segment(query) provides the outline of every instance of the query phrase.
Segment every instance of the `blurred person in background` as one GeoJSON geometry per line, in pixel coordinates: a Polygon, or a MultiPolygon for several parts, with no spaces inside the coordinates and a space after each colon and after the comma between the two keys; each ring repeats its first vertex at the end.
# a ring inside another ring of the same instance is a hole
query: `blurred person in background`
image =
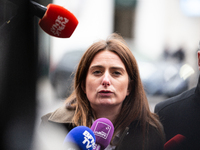
{"type": "Polygon", "coordinates": [[[141,150],[163,150],[165,140],[163,128],[159,120],[157,115],[151,112],[149,106],[145,92],[143,88],[139,73],[138,66],[135,58],[124,40],[120,35],[114,33],[106,40],[101,40],[91,45],[83,55],[79,63],[74,80],[74,90],[71,95],[67,98],[66,103],[55,111],[47,114],[42,117],[41,129],[44,130],[51,124],[58,127],[62,126],[69,131],[77,126],[84,126],[91,127],[94,120],[101,118],[108,118],[113,124],[115,130],[110,145],[105,149],[123,149],[130,150],[128,149],[141,150]]]}
{"type": "MultiPolygon", "coordinates": [[[[197,86],[176,96],[159,103],[155,106],[155,108],[154,112],[158,114],[161,122],[162,122],[166,136],[166,141],[167,141],[174,137],[175,135],[180,134],[184,136],[185,136],[186,140],[184,141],[179,145],[179,149],[184,150],[199,150],[200,148],[200,142],[199,144],[200,138],[200,75],[198,81],[197,86]]],[[[198,63],[198,67],[200,71],[200,50],[199,49],[197,53],[198,63]]]]}

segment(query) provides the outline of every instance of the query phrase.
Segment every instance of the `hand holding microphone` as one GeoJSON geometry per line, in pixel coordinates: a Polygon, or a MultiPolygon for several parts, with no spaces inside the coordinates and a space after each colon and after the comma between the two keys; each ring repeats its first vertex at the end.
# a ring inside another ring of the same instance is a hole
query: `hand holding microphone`
{"type": "Polygon", "coordinates": [[[95,120],[91,128],[92,132],[93,131],[96,138],[96,142],[94,150],[100,150],[104,149],[109,145],[113,135],[114,131],[114,127],[112,123],[109,119],[105,118],[100,118],[96,120],[95,120]]]}
{"type": "Polygon", "coordinates": [[[30,1],[31,9],[34,14],[35,15],[40,18],[39,23],[40,27],[47,33],[52,36],[53,36],[61,38],[68,38],[71,36],[78,24],[78,21],[76,17],[69,11],[63,7],[53,4],[48,4],[47,7],[41,5],[37,3],[36,2],[30,1]]]}

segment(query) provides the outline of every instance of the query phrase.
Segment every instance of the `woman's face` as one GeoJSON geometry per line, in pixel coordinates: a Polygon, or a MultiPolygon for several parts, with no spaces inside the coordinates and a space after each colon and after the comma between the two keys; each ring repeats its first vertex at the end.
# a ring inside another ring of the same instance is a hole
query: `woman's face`
{"type": "Polygon", "coordinates": [[[98,53],[97,53],[95,57],[93,59],[91,63],[86,77],[86,81],[84,90],[86,94],[92,108],[94,109],[99,107],[100,106],[115,106],[121,109],[122,103],[127,95],[129,95],[128,84],[129,86],[129,79],[128,74],[124,65],[119,56],[112,52],[108,51],[102,51],[98,53]]]}

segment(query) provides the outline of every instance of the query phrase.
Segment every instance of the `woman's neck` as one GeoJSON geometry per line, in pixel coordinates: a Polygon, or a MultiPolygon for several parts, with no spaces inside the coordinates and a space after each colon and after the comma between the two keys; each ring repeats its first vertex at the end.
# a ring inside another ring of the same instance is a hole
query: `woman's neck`
{"type": "Polygon", "coordinates": [[[115,108],[111,107],[100,107],[102,106],[99,107],[94,110],[95,115],[97,119],[100,118],[105,118],[109,119],[112,123],[114,123],[116,119],[117,118],[119,113],[120,113],[121,107],[120,108],[114,107],[115,108]]]}

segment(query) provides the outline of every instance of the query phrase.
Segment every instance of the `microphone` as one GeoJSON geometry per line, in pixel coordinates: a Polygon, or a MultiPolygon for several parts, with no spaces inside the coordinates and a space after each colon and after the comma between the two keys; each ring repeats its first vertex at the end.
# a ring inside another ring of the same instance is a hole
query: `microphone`
{"type": "Polygon", "coordinates": [[[77,19],[71,12],[64,8],[64,7],[53,4],[48,4],[47,7],[44,6],[37,3],[33,1],[30,1],[31,7],[33,14],[42,19],[39,20],[39,26],[48,34],[55,37],[64,38],[68,38],[71,36],[78,24],[78,20],[77,19]]]}
{"type": "Polygon", "coordinates": [[[172,138],[164,144],[164,150],[174,150],[180,147],[183,142],[185,141],[186,137],[180,134],[178,134],[172,138]]]}
{"type": "Polygon", "coordinates": [[[64,144],[65,150],[67,149],[68,150],[92,150],[94,148],[96,139],[95,140],[95,136],[93,132],[90,128],[83,126],[80,126],[73,128],[67,135],[64,140],[64,144]]]}
{"type": "Polygon", "coordinates": [[[95,146],[93,150],[97,150],[104,149],[109,145],[113,135],[114,131],[114,127],[112,123],[109,119],[105,118],[100,118],[96,120],[95,120],[91,127],[92,132],[93,131],[96,138],[96,142],[95,146]]]}

